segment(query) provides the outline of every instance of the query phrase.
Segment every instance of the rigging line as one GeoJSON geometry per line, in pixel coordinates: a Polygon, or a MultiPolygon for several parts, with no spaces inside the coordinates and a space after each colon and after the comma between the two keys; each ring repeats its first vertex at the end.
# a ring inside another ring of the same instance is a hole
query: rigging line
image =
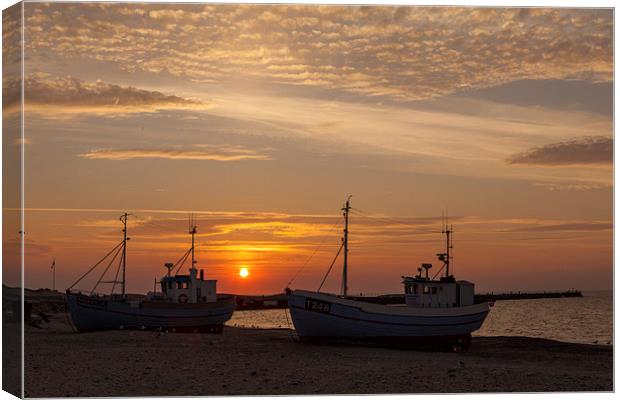
{"type": "Polygon", "coordinates": [[[92,295],[99,284],[116,258],[123,248],[124,247],[120,247],[110,261],[91,291],[90,294],[92,295]]]}
{"type": "Polygon", "coordinates": [[[295,274],[287,284],[286,287],[289,287],[311,260],[318,251],[324,245],[327,238],[340,223],[339,219],[332,226],[329,230],[327,234],[322,238],[318,245],[314,250],[313,252],[300,268],[299,268],[295,274]]]}
{"type": "Polygon", "coordinates": [[[74,283],[66,290],[70,290],[76,285],[85,277],[91,272],[108,257],[116,250],[121,246],[122,246],[124,241],[121,241],[120,243],[111,250],[101,259],[92,267],[85,273],[74,283]]]}
{"type": "Polygon", "coordinates": [[[360,215],[365,216],[371,218],[390,220],[394,222],[395,223],[403,224],[411,227],[412,223],[403,222],[396,219],[396,217],[389,216],[385,215],[379,215],[375,214],[359,209],[360,208],[351,207],[352,210],[360,215]]]}
{"type": "Polygon", "coordinates": [[[396,224],[408,227],[409,230],[417,231],[420,233],[440,233],[440,230],[433,230],[431,227],[427,228],[417,227],[410,223],[401,222],[393,219],[383,218],[375,216],[361,215],[363,214],[355,213],[353,214],[363,217],[374,219],[389,224],[396,224]]]}
{"type": "Polygon", "coordinates": [[[336,261],[340,253],[344,246],[344,242],[343,242],[338,251],[330,266],[321,283],[321,284],[318,289],[317,292],[320,291],[324,283],[336,261]]]}
{"type": "Polygon", "coordinates": [[[437,233],[440,231],[435,231],[424,228],[416,228],[414,224],[410,223],[403,222],[395,219],[394,217],[373,215],[359,209],[351,207],[355,214],[359,216],[375,219],[381,220],[385,222],[398,224],[409,227],[411,229],[429,233],[437,233]]]}
{"type": "Polygon", "coordinates": [[[118,282],[118,276],[120,272],[123,259],[123,257],[120,257],[118,267],[115,276],[114,281],[110,295],[111,293],[111,296],[114,292],[115,287],[117,282],[118,282]]]}
{"type": "Polygon", "coordinates": [[[186,252],[177,262],[173,267],[173,268],[177,266],[178,265],[177,269],[175,271],[175,276],[179,272],[181,268],[184,264],[189,256],[192,250],[192,248],[191,248],[186,251],[186,252]]]}
{"type": "Polygon", "coordinates": [[[173,223],[180,221],[175,219],[170,219],[164,220],[164,222],[160,221],[157,221],[155,218],[149,219],[145,217],[141,217],[137,216],[136,219],[144,221],[143,226],[150,224],[151,225],[162,228],[166,230],[170,229],[170,226],[165,225],[165,221],[173,223]]]}
{"type": "Polygon", "coordinates": [[[434,279],[442,272],[446,265],[445,263],[437,272],[432,278],[432,280],[436,280],[434,279]]]}

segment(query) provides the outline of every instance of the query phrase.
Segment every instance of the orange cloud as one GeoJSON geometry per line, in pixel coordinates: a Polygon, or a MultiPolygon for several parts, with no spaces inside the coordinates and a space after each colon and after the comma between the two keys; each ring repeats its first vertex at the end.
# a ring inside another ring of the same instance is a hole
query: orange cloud
{"type": "Polygon", "coordinates": [[[80,157],[88,159],[120,160],[141,159],[151,159],[156,158],[174,160],[199,160],[220,161],[261,160],[259,161],[272,160],[271,156],[248,150],[233,150],[226,148],[221,149],[213,149],[209,151],[186,150],[146,149],[106,150],[92,150],[86,153],[80,154],[80,157]]]}

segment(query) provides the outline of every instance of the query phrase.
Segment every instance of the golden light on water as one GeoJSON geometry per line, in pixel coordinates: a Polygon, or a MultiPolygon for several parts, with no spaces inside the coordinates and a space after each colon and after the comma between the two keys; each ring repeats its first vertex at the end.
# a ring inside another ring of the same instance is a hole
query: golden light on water
{"type": "Polygon", "coordinates": [[[242,267],[239,271],[239,276],[242,278],[247,278],[249,276],[249,272],[248,268],[244,267],[242,267]]]}

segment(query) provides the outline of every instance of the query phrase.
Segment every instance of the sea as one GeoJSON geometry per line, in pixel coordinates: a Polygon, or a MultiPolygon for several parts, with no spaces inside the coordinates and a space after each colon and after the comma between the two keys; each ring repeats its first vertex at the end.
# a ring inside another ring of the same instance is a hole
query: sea
{"type": "MultiPolygon", "coordinates": [[[[473,336],[521,336],[550,339],[566,342],[594,344],[613,344],[613,291],[594,291],[592,292],[583,292],[583,297],[512,300],[496,301],[481,329],[473,333],[473,336]]],[[[288,309],[270,309],[266,310],[258,310],[236,311],[226,324],[232,326],[265,329],[294,329],[288,309]]]]}

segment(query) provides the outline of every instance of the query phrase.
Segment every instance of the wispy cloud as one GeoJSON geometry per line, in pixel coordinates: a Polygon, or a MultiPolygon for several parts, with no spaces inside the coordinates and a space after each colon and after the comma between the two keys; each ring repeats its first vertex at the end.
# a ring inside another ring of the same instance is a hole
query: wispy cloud
{"type": "MultiPolygon", "coordinates": [[[[27,112],[42,113],[49,117],[66,118],[71,115],[80,114],[117,115],[175,109],[204,109],[211,106],[205,102],[164,93],[108,83],[100,81],[88,82],[72,77],[56,77],[42,73],[37,73],[27,76],[24,81],[25,101],[25,108],[27,112]]],[[[6,98],[9,102],[6,106],[8,111],[19,108],[19,96],[10,94],[19,93],[21,84],[19,79],[7,79],[3,85],[3,89],[7,94],[6,98]]]]}
{"type": "MultiPolygon", "coordinates": [[[[306,246],[313,244],[326,243],[336,245],[340,243],[342,216],[335,213],[331,215],[319,214],[294,214],[267,212],[208,212],[198,213],[199,237],[211,243],[217,241],[232,243],[239,241],[262,241],[266,243],[306,246]],[[334,242],[325,242],[324,238],[331,238],[334,242]]],[[[610,221],[598,220],[546,219],[532,218],[497,219],[472,216],[453,216],[450,220],[454,222],[463,240],[489,235],[488,240],[509,240],[516,237],[526,238],[518,233],[553,232],[559,234],[581,232],[601,232],[613,229],[613,225],[610,221]]],[[[426,217],[394,216],[371,214],[366,216],[354,215],[355,242],[369,242],[398,241],[402,242],[431,240],[441,243],[441,216],[426,217]]],[[[179,240],[179,243],[185,243],[187,237],[186,228],[188,211],[161,211],[137,210],[132,217],[132,230],[135,236],[143,241],[164,242],[179,240]]],[[[77,219],[71,226],[82,228],[114,228],[108,235],[118,235],[118,218],[104,218],[88,214],[87,210],[74,210],[74,212],[83,213],[86,217],[77,219]]],[[[58,210],[27,209],[33,211],[58,213],[58,210]]],[[[531,241],[536,241],[536,237],[531,237],[531,241]]]]}
{"type": "Polygon", "coordinates": [[[508,163],[513,164],[527,164],[557,166],[562,165],[611,164],[613,160],[613,139],[606,137],[598,137],[584,137],[547,145],[531,149],[521,153],[516,154],[508,158],[508,163]]]}
{"type": "Polygon", "coordinates": [[[81,154],[80,157],[88,159],[120,160],[141,159],[158,159],[181,160],[201,160],[230,162],[228,161],[255,160],[264,161],[273,159],[270,155],[253,150],[236,147],[225,146],[221,147],[210,146],[208,150],[192,150],[170,149],[121,149],[117,150],[107,149],[94,150],[81,154]]]}
{"type": "Polygon", "coordinates": [[[566,190],[571,191],[581,191],[601,189],[607,189],[612,187],[612,184],[582,183],[565,183],[543,182],[538,182],[533,185],[552,191],[566,190]]]}
{"type": "Polygon", "coordinates": [[[570,222],[550,224],[542,224],[523,227],[516,228],[511,230],[513,232],[584,232],[607,231],[611,231],[613,228],[613,223],[606,221],[601,221],[585,222],[570,222]]]}

